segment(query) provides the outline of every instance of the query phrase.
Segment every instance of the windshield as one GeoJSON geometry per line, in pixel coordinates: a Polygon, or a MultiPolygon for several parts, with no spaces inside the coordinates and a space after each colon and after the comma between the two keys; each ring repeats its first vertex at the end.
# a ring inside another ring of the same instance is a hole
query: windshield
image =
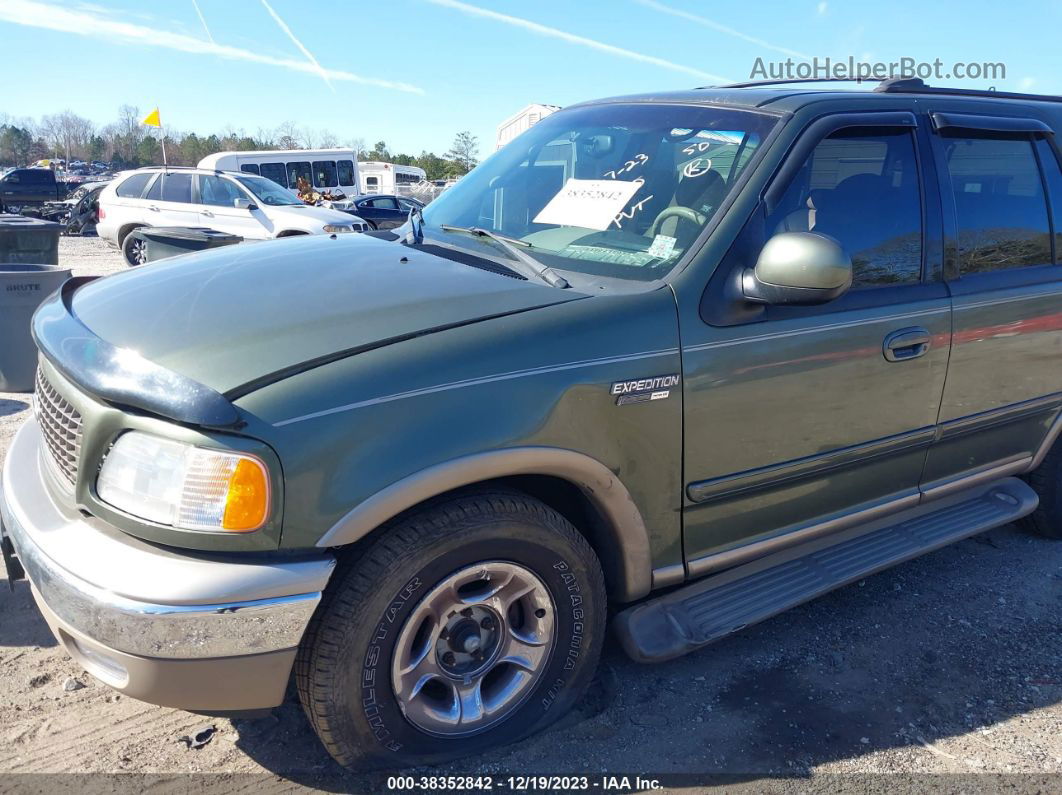
{"type": "Polygon", "coordinates": [[[303,204],[288,191],[271,180],[257,176],[242,175],[233,177],[264,204],[270,206],[299,205],[303,204]]]}
{"type": "Polygon", "coordinates": [[[425,231],[433,235],[443,225],[482,228],[531,244],[530,254],[550,267],[596,275],[647,281],[660,278],[670,270],[716,212],[774,123],[774,118],[759,113],[710,107],[605,104],[559,112],[540,122],[468,174],[424,209],[425,231]]]}

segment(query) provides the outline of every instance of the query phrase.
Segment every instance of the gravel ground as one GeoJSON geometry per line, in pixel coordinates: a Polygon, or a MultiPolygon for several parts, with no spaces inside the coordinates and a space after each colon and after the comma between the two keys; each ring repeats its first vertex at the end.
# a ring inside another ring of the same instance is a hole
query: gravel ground
{"type": "MultiPolygon", "coordinates": [[[[1062,791],[1062,546],[1006,526],[840,590],[687,657],[654,667],[635,664],[610,640],[596,682],[576,711],[552,730],[514,746],[440,768],[411,771],[414,775],[579,773],[653,776],[667,773],[671,790],[697,790],[710,780],[730,791],[1062,791]]],[[[117,695],[79,670],[57,646],[34,606],[26,583],[0,588],[0,789],[12,788],[83,792],[82,779],[21,777],[15,774],[81,772],[146,774],[152,778],[108,779],[108,787],[124,782],[131,791],[168,783],[173,787],[264,791],[306,786],[338,791],[381,791],[383,779],[345,776],[319,746],[293,695],[267,719],[229,721],[155,707],[117,695]],[[191,751],[181,739],[206,724],[217,728],[211,743],[191,751]],[[216,774],[188,779],[191,772],[216,774]]],[[[98,239],[63,239],[59,257],[79,275],[122,270],[119,255],[98,239]]],[[[0,394],[0,457],[28,408],[28,395],[0,394]]]]}

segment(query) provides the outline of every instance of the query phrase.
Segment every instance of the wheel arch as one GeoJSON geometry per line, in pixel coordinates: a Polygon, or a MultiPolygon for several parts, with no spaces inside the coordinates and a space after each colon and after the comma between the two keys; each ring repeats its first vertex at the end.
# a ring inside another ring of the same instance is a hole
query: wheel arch
{"type": "Polygon", "coordinates": [[[523,447],[479,453],[433,466],[403,478],[360,503],[334,524],[316,544],[320,547],[339,547],[357,542],[391,519],[430,500],[473,486],[503,485],[516,488],[542,501],[569,519],[587,538],[599,558],[605,575],[610,597],[618,601],[632,601],[648,594],[652,586],[652,559],[648,532],[639,510],[628,490],[614,473],[596,459],[575,451],[545,447],[523,447]]]}
{"type": "Polygon", "coordinates": [[[287,237],[309,235],[311,233],[301,230],[297,230],[289,229],[279,232],[276,236],[276,238],[283,238],[287,237]]]}
{"type": "Polygon", "coordinates": [[[148,227],[151,225],[141,222],[130,222],[120,227],[117,236],[117,243],[120,248],[123,245],[126,238],[131,232],[138,228],[143,228],[148,227]]]}

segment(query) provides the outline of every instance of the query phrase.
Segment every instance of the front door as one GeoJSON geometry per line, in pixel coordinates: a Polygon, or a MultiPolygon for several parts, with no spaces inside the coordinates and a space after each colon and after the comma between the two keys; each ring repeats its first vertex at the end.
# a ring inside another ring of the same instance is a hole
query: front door
{"type": "Polygon", "coordinates": [[[950,304],[939,274],[939,219],[920,171],[914,114],[848,114],[815,122],[800,138],[768,197],[751,219],[711,279],[698,320],[682,325],[685,416],[685,459],[684,544],[690,573],[698,574],[724,564],[729,553],[751,543],[790,536],[795,531],[823,532],[918,502],[918,486],[929,445],[933,442],[950,347],[950,304]],[[777,233],[810,231],[835,237],[852,257],[855,281],[847,294],[829,303],[807,307],[745,305],[726,287],[740,270],[753,265],[765,241],[777,233]]]}
{"type": "Polygon", "coordinates": [[[263,239],[269,236],[269,231],[258,218],[262,212],[243,208],[238,208],[233,204],[236,199],[258,201],[245,192],[231,179],[215,175],[198,175],[199,199],[199,225],[223,232],[240,236],[246,239],[263,239]]]}

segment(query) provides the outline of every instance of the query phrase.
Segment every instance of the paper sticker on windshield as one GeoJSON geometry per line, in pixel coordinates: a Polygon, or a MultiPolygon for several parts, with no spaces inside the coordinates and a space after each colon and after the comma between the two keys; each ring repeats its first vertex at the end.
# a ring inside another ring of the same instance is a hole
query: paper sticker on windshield
{"type": "Polygon", "coordinates": [[[607,229],[641,185],[641,181],[627,181],[606,179],[592,180],[568,179],[565,185],[543,208],[533,220],[534,223],[552,224],[581,227],[603,231],[607,229]]]}
{"type": "Polygon", "coordinates": [[[677,238],[661,234],[657,234],[649,248],[647,249],[647,253],[652,256],[664,259],[668,258],[674,250],[677,238]]]}

